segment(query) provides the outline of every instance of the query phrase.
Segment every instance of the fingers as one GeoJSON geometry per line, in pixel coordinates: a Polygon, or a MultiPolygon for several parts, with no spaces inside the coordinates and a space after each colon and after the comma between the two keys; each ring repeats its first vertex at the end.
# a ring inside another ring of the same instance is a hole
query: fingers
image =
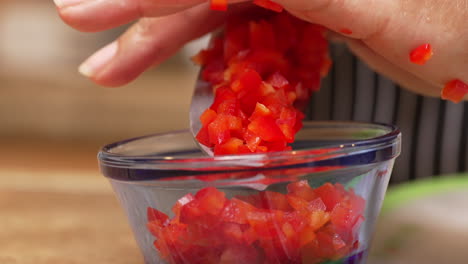
{"type": "MultiPolygon", "coordinates": [[[[468,10],[468,1],[408,0],[341,0],[276,0],[288,10],[294,14],[310,22],[321,24],[332,30],[343,34],[350,38],[361,40],[364,45],[386,61],[428,83],[441,87],[451,79],[458,79],[468,82],[468,51],[468,31],[466,25],[466,14],[468,10]],[[426,43],[430,43],[434,51],[434,56],[423,66],[411,63],[409,59],[410,52],[415,48],[426,43]]],[[[418,85],[418,92],[427,93],[426,88],[422,88],[418,85]]]]}
{"type": "Polygon", "coordinates": [[[204,34],[212,30],[222,22],[226,14],[223,12],[218,12],[210,11],[207,5],[203,4],[176,14],[160,18],[143,18],[133,26],[116,41],[103,48],[92,56],[80,66],[80,72],[91,79],[98,84],[106,86],[119,86],[130,82],[148,68],[163,61],[174,53],[187,42],[204,34]]]}
{"type": "Polygon", "coordinates": [[[176,1],[170,0],[83,0],[54,0],[57,6],[59,14],[66,23],[75,28],[81,31],[92,32],[105,30],[128,23],[144,16],[160,16],[175,12],[198,4],[205,0],[180,0],[176,1]]]}
{"type": "Polygon", "coordinates": [[[346,42],[352,51],[372,68],[376,71],[393,80],[394,80],[403,87],[416,93],[428,96],[436,97],[440,96],[441,90],[442,87],[436,84],[425,81],[427,80],[422,79],[390,62],[388,60],[376,53],[360,40],[356,40],[349,39],[346,42]]]}
{"type": "MultiPolygon", "coordinates": [[[[94,32],[101,31],[116,27],[133,21],[139,18],[146,17],[155,17],[168,15],[194,6],[202,3],[206,3],[208,0],[53,0],[56,4],[59,14],[66,23],[78,30],[86,32],[94,32]]],[[[235,0],[229,2],[240,2],[243,0],[235,0]]]]}

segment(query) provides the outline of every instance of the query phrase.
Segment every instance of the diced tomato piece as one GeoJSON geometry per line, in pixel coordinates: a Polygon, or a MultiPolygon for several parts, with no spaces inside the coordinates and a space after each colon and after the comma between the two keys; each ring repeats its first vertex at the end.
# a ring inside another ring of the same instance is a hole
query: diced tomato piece
{"type": "Polygon", "coordinates": [[[212,10],[225,11],[227,10],[227,6],[228,6],[227,0],[210,0],[210,7],[212,10]]]}
{"type": "Polygon", "coordinates": [[[270,0],[254,0],[254,4],[255,4],[264,8],[275,11],[276,12],[281,12],[283,11],[283,7],[280,5],[270,0]]]}
{"type": "Polygon", "coordinates": [[[465,83],[457,79],[456,79],[447,83],[443,89],[441,95],[442,99],[449,100],[455,103],[458,103],[462,101],[464,97],[468,94],[468,84],[465,83]]]}

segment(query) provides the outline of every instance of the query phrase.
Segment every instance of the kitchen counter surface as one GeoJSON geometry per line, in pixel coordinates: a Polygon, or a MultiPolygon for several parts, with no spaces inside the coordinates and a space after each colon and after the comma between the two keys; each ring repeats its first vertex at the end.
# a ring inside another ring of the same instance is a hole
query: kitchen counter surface
{"type": "Polygon", "coordinates": [[[0,172],[0,241],[0,264],[60,264],[91,263],[110,264],[139,263],[143,262],[126,221],[125,217],[112,193],[111,189],[106,180],[97,171],[74,171],[60,170],[54,171],[2,170],[0,172]]]}
{"type": "MultiPolygon", "coordinates": [[[[96,157],[99,143],[65,142],[53,142],[0,140],[1,149],[0,159],[0,264],[137,264],[144,263],[123,213],[108,182],[98,171],[96,157]]],[[[466,217],[466,206],[468,199],[468,174],[463,177],[451,177],[444,181],[403,186],[406,191],[402,192],[398,188],[388,193],[387,205],[393,205],[392,209],[386,207],[377,226],[377,234],[374,240],[374,256],[370,259],[369,264],[408,264],[424,259],[424,263],[441,263],[440,259],[452,259],[454,264],[467,259],[466,251],[460,250],[468,241],[468,222],[461,220],[466,217]],[[451,252],[450,255],[428,254],[424,248],[431,248],[431,252],[451,252]],[[438,240],[429,239],[435,232],[438,240]],[[426,245],[420,241],[429,241],[426,245]],[[447,198],[451,207],[447,206],[447,198]],[[443,246],[449,247],[442,250],[443,246]]]]}

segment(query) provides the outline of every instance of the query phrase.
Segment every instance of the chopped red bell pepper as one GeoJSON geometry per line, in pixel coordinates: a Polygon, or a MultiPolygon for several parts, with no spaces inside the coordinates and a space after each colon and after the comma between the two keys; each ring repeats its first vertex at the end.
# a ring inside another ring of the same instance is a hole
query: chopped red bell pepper
{"type": "MultiPolygon", "coordinates": [[[[237,17],[228,19],[224,34],[217,37],[209,48],[200,52],[192,60],[203,66],[201,77],[212,85],[214,92],[214,102],[200,118],[202,126],[196,137],[200,143],[214,149],[215,155],[253,153],[289,150],[288,144],[294,141],[295,135],[302,126],[303,110],[308,103],[312,92],[319,89],[321,78],[327,74],[331,63],[328,54],[328,44],[323,27],[307,23],[286,13],[271,13],[256,19],[249,19],[237,17]]],[[[264,4],[270,1],[256,1],[264,4]]]]}
{"type": "Polygon", "coordinates": [[[227,6],[228,6],[227,0],[210,0],[210,7],[212,10],[225,11],[227,10],[227,6]]]}
{"type": "Polygon", "coordinates": [[[164,213],[149,207],[147,229],[156,238],[154,245],[161,258],[171,264],[235,263],[263,264],[274,263],[286,263],[305,264],[336,260],[348,255],[359,246],[358,230],[364,218],[365,203],[364,199],[355,194],[352,189],[347,190],[340,184],[327,184],[316,189],[311,188],[306,180],[288,184],[287,194],[269,191],[260,192],[252,195],[234,197],[230,199],[225,198],[224,193],[212,187],[203,188],[194,195],[188,194],[177,201],[173,208],[175,216],[171,219],[164,213]]]}
{"type": "Polygon", "coordinates": [[[457,79],[456,79],[447,83],[443,89],[441,95],[442,99],[449,100],[455,103],[458,103],[463,100],[464,96],[468,94],[468,84],[465,83],[457,79]]]}
{"type": "Polygon", "coordinates": [[[422,65],[426,64],[426,63],[433,55],[433,53],[432,48],[430,44],[424,44],[417,47],[410,52],[410,61],[415,64],[422,65]]]}
{"type": "Polygon", "coordinates": [[[270,0],[256,0],[252,1],[257,5],[264,8],[275,11],[276,12],[281,12],[283,11],[283,7],[280,5],[270,0]]]}

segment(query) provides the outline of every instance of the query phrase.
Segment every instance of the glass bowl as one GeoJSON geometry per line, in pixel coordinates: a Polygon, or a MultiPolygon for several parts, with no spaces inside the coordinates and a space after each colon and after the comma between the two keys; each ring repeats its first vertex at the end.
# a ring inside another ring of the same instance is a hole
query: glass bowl
{"type": "Polygon", "coordinates": [[[202,153],[188,131],[182,131],[146,136],[111,144],[102,148],[98,155],[101,171],[109,180],[127,216],[137,242],[147,264],[162,263],[238,264],[301,263],[365,263],[375,223],[380,210],[388,184],[395,158],[399,155],[401,136],[397,127],[387,125],[350,122],[305,122],[303,128],[297,135],[292,151],[258,154],[209,157],[202,153]]]}

